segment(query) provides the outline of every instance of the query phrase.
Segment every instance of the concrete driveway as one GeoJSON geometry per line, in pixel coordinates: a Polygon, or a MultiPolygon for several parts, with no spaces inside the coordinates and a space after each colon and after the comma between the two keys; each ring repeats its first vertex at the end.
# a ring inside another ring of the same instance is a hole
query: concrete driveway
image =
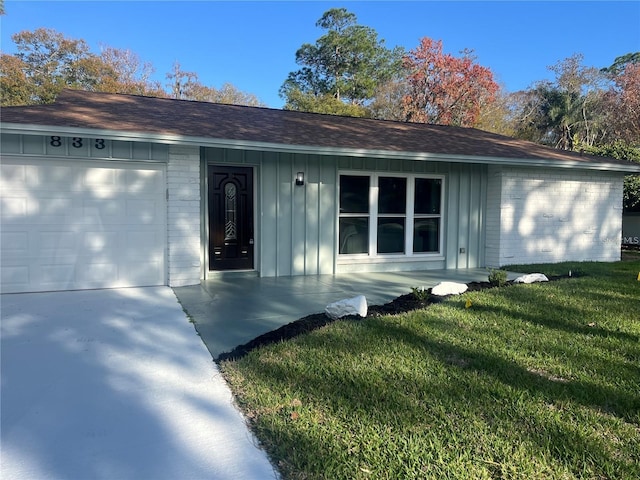
{"type": "Polygon", "coordinates": [[[184,479],[234,480],[276,478],[275,474],[264,452],[257,447],[238,410],[234,407],[232,396],[205,346],[186,317],[172,290],[167,287],[1,295],[1,456],[0,477],[4,479],[133,479],[137,480],[184,479]]]}

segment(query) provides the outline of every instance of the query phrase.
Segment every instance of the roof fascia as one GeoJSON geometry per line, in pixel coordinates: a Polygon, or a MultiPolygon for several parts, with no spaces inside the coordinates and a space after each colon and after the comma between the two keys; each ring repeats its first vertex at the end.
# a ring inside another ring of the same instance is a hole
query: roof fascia
{"type": "Polygon", "coordinates": [[[156,142],[160,143],[261,151],[353,157],[364,157],[441,162],[486,164],[491,165],[533,167],[565,168],[617,172],[633,174],[640,173],[640,164],[629,163],[629,165],[606,162],[588,162],[546,159],[509,158],[501,157],[458,155],[382,150],[360,149],[337,147],[323,147],[307,145],[298,145],[204,137],[196,137],[167,134],[133,132],[86,128],[50,126],[31,124],[0,123],[0,129],[3,133],[41,135],[64,135],[84,137],[95,137],[121,141],[156,142]]]}

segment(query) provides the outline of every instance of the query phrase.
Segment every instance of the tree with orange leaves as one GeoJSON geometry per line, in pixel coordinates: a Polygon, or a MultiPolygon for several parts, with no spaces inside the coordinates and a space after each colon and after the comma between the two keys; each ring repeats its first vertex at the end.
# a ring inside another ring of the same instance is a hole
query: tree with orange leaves
{"type": "Polygon", "coordinates": [[[417,48],[409,52],[404,58],[404,67],[407,71],[408,92],[404,96],[403,101],[404,115],[407,121],[471,127],[477,123],[482,109],[494,101],[499,88],[490,69],[477,64],[470,51],[465,51],[460,58],[443,52],[442,42],[423,37],[417,48]]]}

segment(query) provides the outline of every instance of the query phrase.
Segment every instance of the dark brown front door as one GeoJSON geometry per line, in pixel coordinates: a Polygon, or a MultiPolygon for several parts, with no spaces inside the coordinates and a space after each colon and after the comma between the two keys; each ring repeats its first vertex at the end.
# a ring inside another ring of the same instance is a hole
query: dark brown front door
{"type": "Polygon", "coordinates": [[[209,213],[209,269],[214,270],[252,269],[254,253],[253,222],[253,173],[252,168],[209,165],[208,179],[209,193],[208,205],[209,213]]]}

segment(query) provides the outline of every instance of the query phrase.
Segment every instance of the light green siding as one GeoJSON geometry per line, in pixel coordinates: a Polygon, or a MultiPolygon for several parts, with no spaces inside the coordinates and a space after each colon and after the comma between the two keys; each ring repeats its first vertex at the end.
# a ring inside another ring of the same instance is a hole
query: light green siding
{"type": "Polygon", "coordinates": [[[166,162],[169,158],[169,145],[156,143],[123,141],[105,139],[93,137],[77,137],[7,134],[2,134],[0,141],[1,153],[6,154],[22,154],[32,156],[62,157],[146,161],[159,161],[166,162]]]}
{"type": "Polygon", "coordinates": [[[205,149],[206,163],[221,163],[255,166],[256,200],[256,268],[260,276],[316,275],[334,273],[336,222],[335,200],[336,194],[336,160],[331,157],[312,155],[218,149],[205,149]],[[305,186],[295,186],[295,176],[298,171],[305,172],[305,186]]]}
{"type": "Polygon", "coordinates": [[[442,166],[446,171],[445,189],[447,198],[447,206],[445,222],[446,227],[445,244],[446,259],[445,268],[449,269],[462,268],[476,268],[484,266],[485,236],[484,224],[485,220],[487,183],[487,169],[485,165],[471,164],[443,164],[442,166]]]}
{"type": "Polygon", "coordinates": [[[484,227],[487,186],[487,167],[482,165],[446,163],[360,157],[336,157],[318,155],[248,151],[212,148],[203,150],[206,163],[221,163],[256,166],[256,269],[260,276],[279,276],[329,274],[345,271],[413,270],[435,268],[472,268],[484,266],[484,227]],[[337,187],[338,173],[347,171],[431,174],[443,176],[445,192],[442,224],[444,229],[442,255],[432,259],[419,259],[390,263],[370,263],[363,259],[351,266],[337,264],[337,187]],[[296,172],[305,172],[305,186],[295,186],[296,172]]]}

